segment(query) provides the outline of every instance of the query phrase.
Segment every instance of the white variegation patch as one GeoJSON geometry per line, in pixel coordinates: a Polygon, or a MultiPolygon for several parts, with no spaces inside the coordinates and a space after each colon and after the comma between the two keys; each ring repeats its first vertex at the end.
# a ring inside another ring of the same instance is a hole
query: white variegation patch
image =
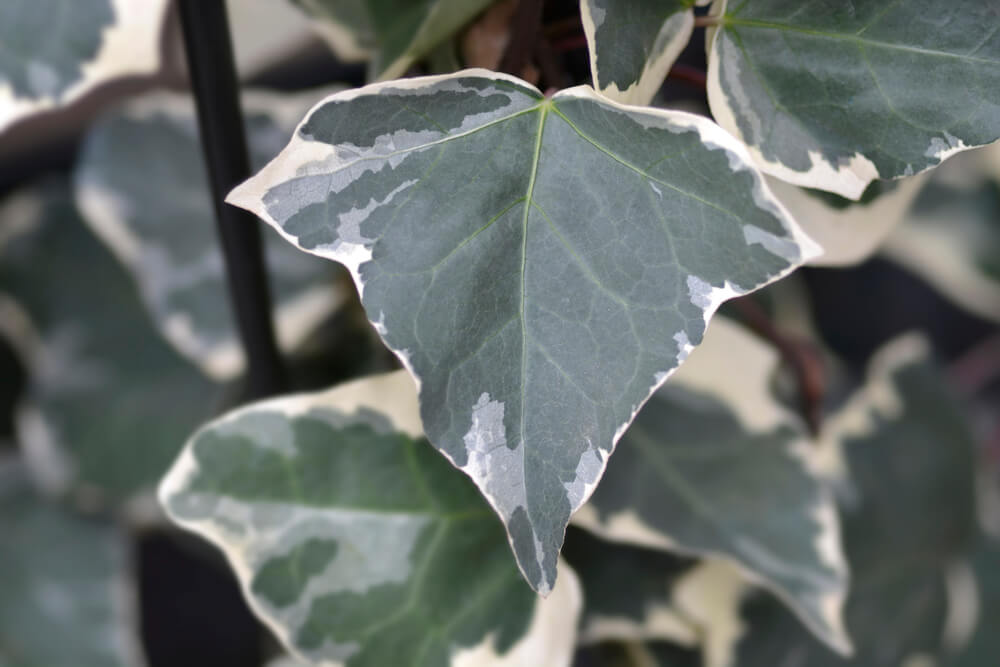
{"type": "Polygon", "coordinates": [[[740,572],[730,564],[719,560],[707,559],[676,583],[673,590],[673,599],[676,606],[697,625],[701,633],[701,644],[704,667],[736,667],[735,656],[736,645],[746,630],[740,614],[741,603],[750,588],[740,572]]]}
{"type": "MultiPolygon", "coordinates": [[[[98,52],[90,62],[81,63],[82,75],[78,81],[60,95],[43,94],[46,79],[57,76],[46,63],[36,62],[28,66],[34,68],[33,78],[39,83],[35,87],[39,94],[34,97],[19,96],[8,82],[0,80],[0,132],[16,121],[32,114],[66,105],[104,82],[127,75],[144,75],[154,73],[159,66],[160,48],[160,34],[168,0],[110,0],[115,17],[115,23],[103,32],[98,52]]],[[[44,35],[34,37],[43,40],[44,35]]]]}

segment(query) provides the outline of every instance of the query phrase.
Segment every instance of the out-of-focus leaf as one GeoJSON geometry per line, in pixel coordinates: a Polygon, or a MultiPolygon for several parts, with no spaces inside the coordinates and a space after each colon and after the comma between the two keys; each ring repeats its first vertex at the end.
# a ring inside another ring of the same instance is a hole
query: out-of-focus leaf
{"type": "Polygon", "coordinates": [[[234,190],[228,200],[256,212],[302,249],[349,265],[371,321],[420,383],[423,422],[430,441],[471,476],[506,523],[522,572],[537,591],[548,592],[555,580],[557,555],[569,517],[590,495],[615,444],[640,407],[701,339],[707,320],[722,301],[781,278],[814,253],[814,247],[774,199],[736,141],[705,118],[677,112],[620,106],[581,86],[549,98],[515,78],[477,69],[451,75],[377,84],[330,97],[312,109],[286,150],[258,175],[234,190]]]}
{"type": "Polygon", "coordinates": [[[246,79],[274,65],[287,60],[303,49],[315,44],[318,40],[313,31],[310,19],[302,12],[285,0],[226,0],[227,10],[231,31],[234,36],[233,43],[234,56],[240,77],[246,79]]]}
{"type": "Polygon", "coordinates": [[[49,504],[34,494],[21,463],[6,459],[0,462],[0,645],[0,667],[143,667],[140,644],[126,538],[119,529],[109,523],[81,518],[49,504]]]}
{"type": "Polygon", "coordinates": [[[806,233],[822,247],[823,253],[808,263],[817,266],[845,266],[859,263],[877,251],[884,241],[903,220],[926,179],[924,174],[898,181],[874,181],[857,202],[823,191],[804,189],[772,177],[768,178],[768,184],[806,233]]]}
{"type": "Polygon", "coordinates": [[[886,254],[893,260],[927,281],[955,303],[973,314],[1000,323],[1000,183],[976,168],[979,156],[970,153],[956,158],[935,173],[918,195],[905,221],[886,242],[886,254]]]}
{"type": "Polygon", "coordinates": [[[909,176],[933,167],[957,151],[991,143],[1000,138],[1000,4],[982,0],[918,0],[830,2],[826,0],[754,0],[747,2],[716,0],[711,11],[721,19],[710,43],[708,96],[714,117],[726,129],[744,140],[761,169],[796,185],[827,190],[855,200],[873,179],[909,176]]]}
{"type": "Polygon", "coordinates": [[[411,65],[457,31],[487,7],[494,0],[384,0],[373,2],[369,0],[292,0],[315,20],[317,29],[342,60],[360,60],[370,56],[374,59],[372,70],[380,79],[390,79],[402,76],[411,65]]]}
{"type": "Polygon", "coordinates": [[[971,435],[963,415],[947,391],[942,376],[928,360],[928,347],[920,338],[909,336],[890,343],[874,360],[867,384],[830,423],[831,436],[843,444],[844,472],[842,484],[845,544],[853,580],[845,611],[846,625],[856,648],[852,659],[840,658],[798,628],[786,610],[764,597],[750,598],[744,608],[745,629],[732,664],[742,667],[839,667],[898,667],[919,656],[936,661],[944,658],[947,605],[946,574],[974,538],[973,461],[971,435]]]}
{"type": "Polygon", "coordinates": [[[580,0],[580,10],[589,50],[594,87],[609,98],[627,104],[647,105],[651,102],[674,62],[689,41],[694,27],[693,0],[580,0]]]}
{"type": "Polygon", "coordinates": [[[405,370],[354,382],[323,393],[294,396],[256,404],[220,418],[194,434],[161,486],[159,498],[173,520],[218,545],[232,565],[254,610],[296,654],[318,664],[354,666],[568,667],[572,655],[581,600],[577,579],[568,568],[548,599],[537,598],[520,578],[498,521],[471,482],[431,449],[421,431],[415,385],[405,370]]]}
{"type": "Polygon", "coordinates": [[[191,430],[209,414],[216,389],[159,337],[135,291],[130,277],[80,220],[67,187],[59,182],[11,196],[0,211],[0,291],[10,311],[4,315],[0,333],[10,336],[29,373],[27,394],[18,418],[18,439],[33,475],[53,494],[72,493],[79,502],[91,505],[130,499],[157,482],[191,430]]]}
{"type": "Polygon", "coordinates": [[[159,66],[159,37],[167,0],[4,0],[0,13],[0,131],[19,119],[33,113],[68,103],[103,82],[126,75],[152,74],[159,66]]]}
{"type": "Polygon", "coordinates": [[[1000,545],[995,538],[983,536],[973,551],[966,570],[960,570],[959,583],[952,586],[950,616],[952,620],[950,637],[961,645],[954,656],[945,664],[949,667],[991,667],[1000,655],[1000,635],[997,631],[1000,626],[1000,545]]]}
{"type": "MultiPolygon", "coordinates": [[[[164,335],[182,354],[194,361],[214,379],[229,379],[242,373],[245,363],[230,308],[225,269],[219,243],[193,106],[188,97],[160,92],[104,117],[91,129],[78,160],[75,175],[75,198],[88,224],[134,275],[145,303],[164,335]]],[[[295,251],[268,227],[264,232],[266,258],[275,308],[276,333],[286,353],[291,350],[342,303],[349,288],[338,279],[347,275],[337,266],[295,251]]],[[[250,92],[243,101],[252,162],[259,167],[280,150],[292,134],[295,124],[317,98],[316,92],[290,96],[250,92]]]]}
{"type": "Polygon", "coordinates": [[[612,540],[692,555],[722,557],[740,568],[750,580],[759,582],[785,601],[815,634],[839,651],[849,652],[850,644],[840,618],[849,580],[842,553],[835,503],[820,475],[815,454],[816,445],[800,420],[774,398],[770,385],[780,360],[775,350],[724,318],[715,318],[703,342],[668,383],[647,403],[622,439],[598,489],[573,520],[575,524],[612,540]]]}

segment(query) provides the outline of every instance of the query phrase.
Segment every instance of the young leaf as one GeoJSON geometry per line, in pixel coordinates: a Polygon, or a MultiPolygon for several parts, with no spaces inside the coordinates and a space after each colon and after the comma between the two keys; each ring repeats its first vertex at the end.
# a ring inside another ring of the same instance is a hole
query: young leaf
{"type": "Polygon", "coordinates": [[[850,644],[840,618],[849,580],[841,549],[835,504],[816,470],[819,466],[812,454],[816,447],[803,424],[774,398],[769,387],[779,362],[777,352],[727,320],[716,317],[701,346],[663,389],[656,393],[624,435],[597,491],[572,521],[608,539],[696,556],[712,556],[732,562],[751,580],[759,582],[787,603],[816,635],[840,652],[849,652],[850,644]]]}
{"type": "Polygon", "coordinates": [[[825,0],[755,0],[748,2],[715,1],[712,11],[721,21],[710,43],[708,90],[712,113],[721,125],[747,143],[760,168],[790,183],[830,191],[852,199],[858,198],[873,179],[912,175],[932,167],[956,152],[1000,139],[1000,9],[995,2],[980,0],[908,0],[829,3],[825,0]]]}
{"type": "Polygon", "coordinates": [[[626,104],[646,105],[652,101],[674,62],[689,41],[694,27],[693,0],[580,0],[580,10],[587,41],[595,88],[611,99],[626,104]]]}
{"type": "Polygon", "coordinates": [[[795,627],[787,613],[763,598],[751,598],[744,609],[745,629],[733,665],[750,667],[794,664],[812,667],[874,667],[903,665],[918,655],[935,661],[943,657],[947,607],[946,575],[975,534],[973,444],[966,420],[945,387],[942,377],[928,360],[928,347],[923,340],[909,335],[890,343],[874,360],[867,384],[829,424],[832,439],[842,442],[846,471],[842,489],[845,544],[852,575],[851,591],[845,610],[846,623],[857,650],[850,660],[837,656],[795,627]]]}
{"type": "Polygon", "coordinates": [[[372,70],[379,79],[390,79],[402,76],[411,65],[457,31],[495,0],[383,0],[379,3],[368,0],[291,0],[316,20],[318,31],[325,37],[339,57],[348,60],[358,60],[374,54],[372,70]]]}
{"type": "Polygon", "coordinates": [[[502,528],[473,485],[433,451],[422,435],[414,383],[405,371],[355,381],[323,393],[296,396],[258,403],[223,417],[196,432],[161,485],[159,498],[173,520],[221,547],[238,576],[250,605],[296,655],[315,663],[353,667],[437,667],[479,665],[515,667],[569,666],[581,601],[575,575],[564,576],[548,600],[539,599],[524,583],[510,557],[502,528]]]}
{"type": "MultiPolygon", "coordinates": [[[[160,92],[102,118],[88,133],[74,174],[76,200],[88,224],[134,275],[145,303],[166,339],[214,379],[230,379],[241,374],[246,364],[227,303],[229,296],[192,101],[185,97],[160,92]]],[[[291,351],[345,300],[348,288],[338,282],[342,273],[336,265],[297,252],[267,227],[264,237],[267,264],[274,295],[276,333],[285,351],[291,351]]],[[[317,98],[316,92],[290,96],[250,92],[243,99],[252,162],[260,166],[286,142],[298,120],[317,98]]]]}
{"type": "Polygon", "coordinates": [[[816,252],[749,166],[743,147],[707,119],[679,112],[622,107],[581,86],[548,98],[518,79],[478,69],[453,75],[383,83],[332,96],[312,109],[288,147],[259,174],[230,193],[229,201],[254,211],[302,249],[343,263],[351,269],[370,320],[420,383],[423,424],[431,442],[473,478],[506,524],[521,569],[534,588],[545,594],[554,584],[558,551],[569,517],[590,495],[616,442],[641,405],[700,341],[707,320],[722,301],[785,275],[816,252]]]}
{"type": "Polygon", "coordinates": [[[0,131],[24,116],[67,103],[107,80],[126,75],[151,74],[159,67],[159,37],[167,0],[5,0],[0,17],[0,131]]]}
{"type": "Polygon", "coordinates": [[[130,579],[126,536],[112,524],[75,516],[40,499],[31,488],[22,465],[14,460],[0,461],[0,589],[0,664],[6,667],[141,667],[145,664],[139,642],[133,583],[130,579]]]}
{"type": "Polygon", "coordinates": [[[920,192],[905,222],[887,241],[885,251],[891,259],[924,279],[960,307],[985,319],[1000,323],[1000,182],[976,172],[970,174],[960,169],[953,176],[946,166],[920,192]]]}
{"type": "Polygon", "coordinates": [[[0,334],[10,337],[28,372],[29,383],[18,421],[18,439],[33,475],[53,494],[71,493],[87,505],[129,500],[159,480],[189,432],[209,414],[216,389],[163,341],[149,320],[127,273],[82,223],[72,204],[68,187],[61,181],[11,196],[0,210],[0,297],[6,296],[11,312],[0,317],[0,334]]]}

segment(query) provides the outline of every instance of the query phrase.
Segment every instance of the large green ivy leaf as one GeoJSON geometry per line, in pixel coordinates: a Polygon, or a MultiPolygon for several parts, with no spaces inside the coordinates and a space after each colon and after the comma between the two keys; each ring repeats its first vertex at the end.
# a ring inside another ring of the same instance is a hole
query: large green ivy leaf
{"type": "Polygon", "coordinates": [[[359,60],[373,55],[372,71],[381,79],[391,79],[403,75],[412,64],[458,30],[491,4],[495,0],[291,0],[316,20],[319,33],[325,37],[339,57],[348,60],[359,60]]]}
{"type": "Polygon", "coordinates": [[[43,501],[32,490],[22,465],[12,459],[0,461],[0,632],[0,667],[140,667],[144,664],[139,643],[133,584],[130,577],[126,536],[111,524],[77,517],[43,501]]]}
{"type": "Polygon", "coordinates": [[[173,520],[220,546],[233,567],[254,610],[297,655],[317,663],[350,667],[421,666],[569,667],[581,599],[575,575],[564,576],[548,600],[539,598],[524,584],[509,554],[502,527],[473,485],[433,451],[421,433],[414,380],[404,371],[359,380],[324,393],[289,397],[256,404],[215,421],[194,434],[161,486],[159,498],[173,520]]]}
{"type": "Polygon", "coordinates": [[[973,441],[963,414],[947,391],[941,375],[927,359],[928,347],[920,338],[905,337],[890,344],[874,360],[867,384],[829,424],[842,441],[845,472],[842,490],[845,544],[853,580],[844,616],[856,650],[852,659],[839,657],[796,628],[789,615],[765,598],[750,598],[744,609],[746,627],[733,664],[743,667],[786,665],[790,667],[897,667],[918,656],[935,661],[945,657],[949,572],[975,536],[973,441]]]}
{"type": "Polygon", "coordinates": [[[920,192],[905,221],[888,239],[885,249],[890,258],[927,281],[955,303],[970,312],[995,322],[1000,322],[1000,182],[976,169],[973,155],[969,153],[967,161],[960,158],[942,168],[920,192]]]}
{"type": "Polygon", "coordinates": [[[587,41],[595,88],[610,98],[623,103],[645,105],[652,101],[674,62],[689,41],[694,27],[693,7],[697,0],[580,0],[580,10],[587,41]]]}
{"type": "Polygon", "coordinates": [[[815,252],[751,167],[742,145],[705,118],[679,112],[622,107],[581,86],[547,99],[523,81],[480,69],[455,74],[379,84],[332,96],[312,109],[288,147],[259,174],[232,192],[228,200],[256,212],[302,249],[342,262],[351,269],[370,320],[420,383],[423,422],[430,441],[473,478],[505,522],[522,571],[538,592],[547,592],[554,584],[558,551],[569,517],[590,495],[614,446],[641,405],[700,341],[708,318],[722,301],[785,275],[815,252]]]}
{"type": "Polygon", "coordinates": [[[35,112],[67,103],[103,82],[124,75],[152,74],[159,66],[159,37],[167,0],[5,0],[0,10],[0,131],[18,119],[35,112]]]}
{"type": "Polygon", "coordinates": [[[132,498],[158,481],[186,437],[211,411],[216,389],[164,341],[152,325],[127,273],[85,226],[74,209],[68,188],[60,182],[23,192],[6,200],[0,214],[0,295],[5,295],[12,310],[0,318],[0,334],[10,336],[30,374],[27,394],[18,419],[18,441],[25,451],[32,473],[54,494],[70,493],[87,506],[132,498]]]}
{"type": "MultiPolygon", "coordinates": [[[[227,379],[238,375],[246,365],[228,304],[229,295],[193,106],[188,97],[162,93],[150,96],[103,117],[88,134],[75,170],[75,197],[87,222],[136,278],[144,302],[167,339],[183,354],[199,364],[212,378],[227,379]]],[[[285,352],[290,352],[343,302],[348,292],[339,282],[339,267],[294,250],[268,227],[264,237],[268,272],[273,290],[276,332],[285,352]]],[[[298,120],[319,96],[314,92],[292,96],[250,93],[243,100],[252,162],[261,166],[286,143],[298,120]]]]}
{"type": "Polygon", "coordinates": [[[795,184],[831,191],[852,199],[858,198],[872,179],[907,176],[935,166],[954,152],[996,141],[1000,136],[1000,5],[985,0],[896,0],[859,0],[850,2],[767,0],[735,1],[715,0],[712,13],[722,16],[710,46],[708,93],[713,115],[723,127],[746,141],[758,165],[770,173],[795,184]]]}
{"type": "Polygon", "coordinates": [[[598,489],[572,521],[578,525],[613,540],[692,555],[724,558],[739,568],[748,579],[759,582],[785,601],[817,636],[842,653],[851,650],[840,615],[847,592],[847,568],[842,554],[835,503],[817,471],[816,447],[801,421],[774,398],[770,385],[778,368],[778,352],[723,318],[715,318],[702,345],[668,383],[645,406],[622,439],[598,489]]]}

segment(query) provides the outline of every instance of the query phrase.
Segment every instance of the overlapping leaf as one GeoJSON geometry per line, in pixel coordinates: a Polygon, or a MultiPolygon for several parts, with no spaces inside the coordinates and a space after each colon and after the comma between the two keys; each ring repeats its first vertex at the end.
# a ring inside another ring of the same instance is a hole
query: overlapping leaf
{"type": "Polygon", "coordinates": [[[899,0],[889,3],[879,0],[830,3],[825,0],[756,0],[745,2],[715,0],[712,13],[722,17],[710,46],[708,92],[713,115],[724,128],[745,140],[759,167],[787,181],[857,199],[873,179],[906,176],[933,167],[954,152],[997,141],[1000,131],[1000,5],[982,0],[899,0]]]}
{"type": "Polygon", "coordinates": [[[815,444],[802,423],[774,398],[770,385],[778,365],[777,352],[727,320],[716,317],[701,346],[663,389],[654,395],[622,438],[599,488],[572,521],[577,524],[612,540],[693,555],[722,557],[739,567],[750,580],[758,581],[781,597],[819,637],[840,651],[848,651],[851,643],[843,631],[841,612],[847,589],[847,569],[842,557],[835,503],[816,471],[815,444]]]}
{"type": "Polygon", "coordinates": [[[72,493],[86,504],[129,499],[159,479],[191,430],[210,414],[216,389],[158,336],[126,272],[80,220],[64,184],[59,182],[11,196],[0,211],[0,308],[6,305],[0,328],[20,352],[29,374],[28,392],[18,420],[18,442],[24,449],[32,472],[52,494],[72,493]]]}
{"type": "Polygon", "coordinates": [[[580,8],[587,39],[595,88],[610,98],[623,103],[645,105],[651,102],[677,57],[689,41],[694,27],[694,15],[692,9],[697,0],[580,0],[580,8]]]}
{"type": "Polygon", "coordinates": [[[141,654],[125,536],[111,524],[77,517],[47,503],[35,495],[19,462],[0,460],[0,602],[0,664],[4,667],[52,667],[71,665],[82,667],[142,667],[144,661],[141,654]]]}
{"type": "MultiPolygon", "coordinates": [[[[89,225],[127,266],[137,280],[143,299],[166,338],[183,354],[199,364],[210,376],[224,380],[238,375],[246,365],[228,306],[228,290],[193,107],[187,97],[158,93],[104,117],[90,130],[75,170],[75,197],[89,225]]],[[[286,352],[290,351],[344,300],[347,291],[339,282],[339,267],[296,251],[268,228],[264,236],[267,264],[274,297],[276,333],[286,352]]],[[[312,92],[293,96],[254,93],[243,96],[252,162],[259,166],[283,147],[298,120],[320,95],[312,92]]]]}
{"type": "Polygon", "coordinates": [[[316,20],[318,29],[340,58],[356,61],[373,55],[374,60],[372,70],[379,78],[388,79],[402,76],[412,64],[462,27],[495,0],[384,0],[376,2],[369,0],[292,0],[316,20]]]}
{"type": "Polygon", "coordinates": [[[419,666],[568,667],[572,655],[580,603],[579,584],[570,571],[545,601],[533,594],[521,579],[509,553],[501,526],[473,485],[432,450],[421,433],[414,382],[405,371],[360,380],[321,394],[295,396],[252,405],[211,423],[193,436],[160,488],[161,501],[175,522],[208,538],[225,552],[256,612],[296,654],[314,663],[352,667],[419,666]]]}
{"type": "Polygon", "coordinates": [[[67,103],[100,83],[119,76],[152,73],[159,67],[159,36],[167,1],[161,0],[5,0],[0,12],[0,131],[18,119],[35,112],[67,103]]]}
{"type": "Polygon", "coordinates": [[[764,598],[752,598],[744,608],[746,628],[733,665],[752,667],[773,665],[895,667],[919,656],[934,661],[946,658],[948,595],[946,577],[975,534],[972,442],[968,427],[935,368],[927,360],[927,346],[919,339],[908,336],[889,345],[876,360],[867,385],[830,424],[843,440],[846,473],[844,483],[845,543],[852,574],[851,593],[846,606],[846,622],[857,651],[851,659],[840,658],[796,628],[788,614],[764,598]]]}
{"type": "Polygon", "coordinates": [[[473,69],[454,75],[379,84],[332,96],[314,108],[284,152],[255,177],[231,193],[230,201],[254,211],[304,250],[345,263],[351,269],[370,319],[420,383],[423,424],[431,442],[473,478],[505,522],[521,569],[535,589],[546,593],[554,584],[557,554],[569,517],[590,495],[616,442],[640,406],[701,340],[707,320],[722,301],[778,279],[816,251],[774,200],[738,142],[704,118],[679,112],[621,107],[580,86],[548,99],[518,79],[473,69]]]}

